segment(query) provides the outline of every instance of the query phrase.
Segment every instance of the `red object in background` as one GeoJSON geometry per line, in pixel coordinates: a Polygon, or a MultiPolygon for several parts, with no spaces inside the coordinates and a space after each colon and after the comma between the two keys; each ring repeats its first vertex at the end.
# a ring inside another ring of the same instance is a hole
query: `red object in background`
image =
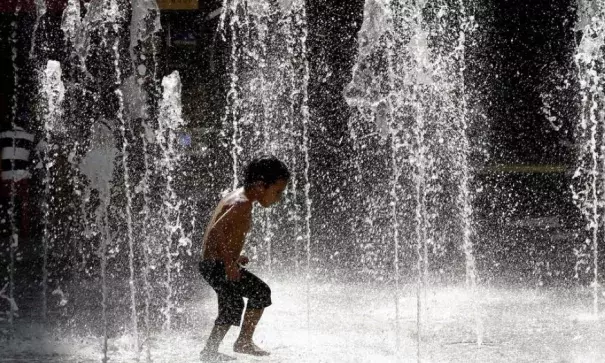
{"type": "MultiPolygon", "coordinates": [[[[15,206],[19,209],[15,212],[20,216],[19,231],[19,237],[27,239],[29,232],[29,221],[30,217],[29,212],[29,179],[23,179],[14,182],[15,206]]],[[[0,183],[0,198],[5,201],[7,201],[7,207],[10,202],[12,186],[11,187],[12,181],[8,180],[2,180],[0,183]]]]}
{"type": "MultiPolygon", "coordinates": [[[[12,13],[16,12],[18,5],[20,5],[20,12],[27,12],[27,13],[36,11],[35,0],[0,0],[0,13],[12,13]]],[[[46,0],[47,12],[54,13],[62,13],[66,6],[68,0],[46,0]]]]}

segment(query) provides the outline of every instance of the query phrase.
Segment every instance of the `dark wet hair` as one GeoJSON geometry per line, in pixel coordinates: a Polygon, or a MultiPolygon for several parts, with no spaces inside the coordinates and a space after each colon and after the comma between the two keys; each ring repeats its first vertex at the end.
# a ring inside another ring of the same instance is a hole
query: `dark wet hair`
{"type": "Polygon", "coordinates": [[[247,164],[243,171],[243,184],[245,188],[249,188],[255,183],[262,182],[266,185],[270,185],[275,183],[280,180],[284,180],[289,181],[291,174],[286,164],[275,157],[270,155],[264,155],[254,159],[247,164]]]}

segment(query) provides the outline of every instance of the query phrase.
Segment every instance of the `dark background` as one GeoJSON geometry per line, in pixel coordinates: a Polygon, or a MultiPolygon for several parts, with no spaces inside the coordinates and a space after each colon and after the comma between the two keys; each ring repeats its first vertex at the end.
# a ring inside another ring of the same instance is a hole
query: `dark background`
{"type": "MultiPolygon", "coordinates": [[[[569,151],[561,141],[571,139],[574,104],[569,104],[554,111],[563,113],[565,121],[561,131],[555,132],[542,113],[541,93],[552,92],[564,76],[569,76],[573,65],[575,7],[572,0],[548,0],[527,2],[519,0],[480,0],[471,2],[476,8],[479,38],[474,57],[468,71],[475,84],[470,85],[485,94],[485,113],[492,127],[491,143],[493,160],[520,163],[554,163],[568,160],[569,151]]],[[[343,87],[349,82],[357,48],[356,35],[363,21],[363,1],[320,1],[308,0],[311,73],[310,91],[313,115],[317,131],[312,137],[320,144],[322,155],[337,153],[334,149],[336,142],[346,135],[346,122],[350,111],[342,96],[343,87]]],[[[224,65],[210,64],[211,59],[216,60],[224,44],[215,41],[214,36],[218,19],[206,20],[206,15],[220,7],[221,1],[208,0],[201,1],[198,11],[162,11],[162,18],[164,45],[161,64],[165,73],[178,68],[191,86],[195,84],[206,97],[196,98],[194,104],[223,97],[219,83],[224,80],[224,65]],[[185,34],[192,38],[194,45],[182,45],[185,34]],[[168,28],[172,34],[172,41],[167,46],[168,28]]],[[[1,44],[0,62],[1,68],[0,113],[4,129],[11,120],[12,97],[14,90],[13,66],[9,36],[14,15],[10,10],[10,0],[0,10],[1,44]]],[[[29,101],[32,68],[27,58],[35,15],[25,1],[19,17],[17,65],[20,69],[18,89],[25,94],[21,99],[19,110],[24,109],[29,101]]],[[[38,32],[41,49],[50,58],[64,59],[61,44],[60,18],[62,1],[54,0],[49,3],[49,11],[38,32]]],[[[198,117],[191,117],[191,122],[204,122],[198,117]]],[[[572,89],[568,97],[574,98],[572,89]]]]}
{"type": "MultiPolygon", "coordinates": [[[[478,217],[490,221],[480,233],[482,238],[501,241],[501,231],[506,230],[520,256],[527,249],[551,246],[547,232],[528,237],[527,230],[511,233],[508,221],[534,217],[555,216],[565,220],[565,228],[578,228],[569,192],[569,172],[574,164],[573,127],[577,113],[577,92],[573,83],[564,90],[556,90],[565,80],[574,78],[573,52],[576,36],[574,32],[575,10],[572,0],[478,0],[473,2],[479,27],[474,47],[469,48],[468,86],[477,96],[488,126],[482,137],[485,141],[486,163],[476,170],[478,182],[485,185],[485,192],[477,197],[478,217]],[[555,100],[552,111],[562,124],[559,130],[553,128],[543,113],[542,93],[552,93],[555,100]],[[507,172],[493,167],[501,164],[512,166],[507,172]],[[552,165],[559,167],[547,172],[539,165],[552,165]],[[521,164],[529,167],[521,171],[514,167],[521,164]]],[[[309,104],[311,113],[310,148],[314,221],[312,229],[322,235],[333,236],[344,234],[341,212],[343,198],[356,187],[347,183],[352,172],[351,147],[346,122],[353,112],[345,102],[343,90],[350,80],[357,49],[356,35],[363,21],[364,0],[308,0],[310,65],[309,104]]],[[[211,127],[219,122],[224,103],[226,84],[228,80],[226,47],[215,35],[218,19],[206,19],[207,14],[220,7],[222,2],[217,0],[201,0],[198,11],[162,11],[162,47],[160,51],[160,77],[178,69],[183,79],[183,101],[186,118],[192,127],[211,127]]],[[[0,128],[7,129],[13,120],[13,96],[17,91],[17,123],[32,131],[40,131],[30,112],[31,99],[35,98],[32,66],[36,62],[28,59],[31,33],[36,14],[24,10],[18,17],[12,11],[8,1],[0,10],[0,128]],[[17,25],[17,60],[13,65],[10,40],[14,21],[17,25]],[[18,86],[14,84],[14,64],[18,70],[18,86]]],[[[61,60],[65,58],[59,26],[61,1],[54,1],[59,5],[51,6],[37,34],[47,34],[38,40],[43,57],[61,60]]],[[[201,173],[211,172],[211,166],[198,166],[201,173]]],[[[478,253],[488,253],[490,244],[486,244],[478,253]]],[[[497,257],[506,261],[510,253],[497,257]]],[[[211,209],[211,202],[199,208],[211,209]]]]}

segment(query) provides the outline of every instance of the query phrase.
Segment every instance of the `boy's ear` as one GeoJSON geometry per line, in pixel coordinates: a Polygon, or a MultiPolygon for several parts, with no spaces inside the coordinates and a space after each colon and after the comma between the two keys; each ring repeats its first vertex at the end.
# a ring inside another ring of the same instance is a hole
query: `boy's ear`
{"type": "Polygon", "coordinates": [[[263,188],[266,189],[267,187],[266,183],[263,181],[257,181],[253,183],[254,188],[255,187],[258,186],[263,188]]]}

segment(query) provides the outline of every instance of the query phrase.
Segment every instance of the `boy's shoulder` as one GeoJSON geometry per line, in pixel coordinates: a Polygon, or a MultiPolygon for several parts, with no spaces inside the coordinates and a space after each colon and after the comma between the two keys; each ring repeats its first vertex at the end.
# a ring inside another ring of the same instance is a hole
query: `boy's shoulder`
{"type": "Polygon", "coordinates": [[[221,200],[220,204],[223,210],[231,210],[234,212],[247,212],[252,210],[252,204],[250,200],[245,196],[245,194],[240,192],[237,190],[227,195],[221,200]]]}
{"type": "Polygon", "coordinates": [[[251,218],[252,208],[251,203],[245,200],[241,199],[229,199],[220,203],[223,204],[219,207],[218,218],[222,219],[226,221],[232,221],[229,223],[240,223],[248,220],[251,218]]]}

